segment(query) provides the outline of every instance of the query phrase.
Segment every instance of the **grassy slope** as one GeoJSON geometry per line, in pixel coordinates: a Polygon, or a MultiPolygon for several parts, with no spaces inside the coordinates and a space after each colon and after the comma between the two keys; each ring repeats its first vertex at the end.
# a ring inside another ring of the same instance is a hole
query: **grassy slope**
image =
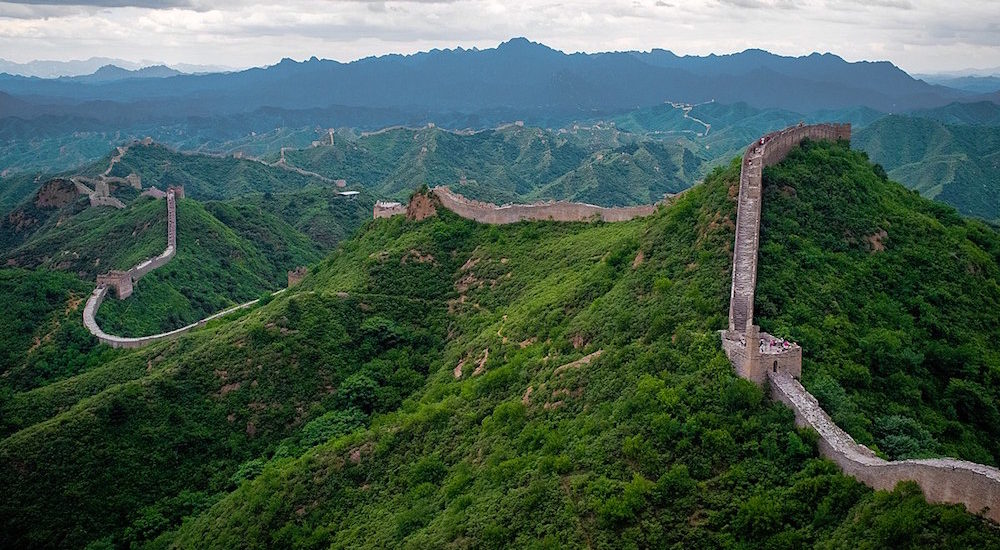
{"type": "Polygon", "coordinates": [[[927,119],[901,116],[888,116],[856,134],[854,140],[855,146],[867,152],[874,161],[883,165],[891,177],[918,191],[923,195],[953,205],[962,212],[989,220],[1000,220],[1000,180],[996,177],[1000,164],[1000,126],[954,126],[927,119]]]}
{"type": "MultiPolygon", "coordinates": [[[[328,188],[309,188],[301,191],[271,194],[253,194],[225,201],[238,211],[238,217],[247,221],[245,225],[251,234],[256,230],[252,227],[258,223],[256,212],[276,216],[307,237],[323,251],[333,250],[337,243],[352,235],[364,221],[371,218],[375,199],[369,192],[363,192],[354,198],[340,197],[328,188]]],[[[228,214],[220,215],[215,202],[205,204],[211,212],[231,226],[228,214]]]]}
{"type": "Polygon", "coordinates": [[[960,218],[950,207],[927,201],[886,179],[864,164],[864,153],[813,145],[795,153],[781,167],[766,172],[757,314],[763,326],[794,337],[805,346],[805,386],[817,396],[837,422],[863,443],[876,445],[891,457],[954,456],[1000,465],[1000,383],[1000,354],[995,343],[1000,340],[1000,235],[985,224],[960,218]],[[884,231],[879,252],[867,239],[884,231]]]}
{"type": "MultiPolygon", "coordinates": [[[[367,193],[356,199],[341,198],[328,188],[313,187],[280,194],[260,193],[228,201],[208,202],[205,207],[191,200],[179,202],[179,254],[171,263],[141,280],[133,297],[126,301],[108,300],[99,312],[99,322],[113,333],[136,335],[148,334],[179,327],[233,304],[258,297],[262,291],[284,287],[286,270],[320,260],[322,253],[353,232],[370,214],[372,201],[367,193]]],[[[164,201],[141,198],[124,210],[83,208],[77,202],[58,210],[37,208],[31,201],[21,206],[22,213],[40,220],[26,231],[14,232],[11,224],[4,225],[3,234],[10,247],[1,254],[15,265],[69,272],[89,280],[111,268],[126,269],[163,251],[166,225],[164,201]]]]}
{"type": "MultiPolygon", "coordinates": [[[[159,254],[166,245],[166,202],[143,198],[125,210],[109,208],[90,208],[74,213],[71,206],[55,212],[43,212],[47,217],[25,240],[1,252],[7,261],[25,267],[41,267],[69,272],[88,279],[113,268],[126,269],[146,258],[159,254]]],[[[24,206],[29,209],[34,208],[33,204],[24,206]]]]}
{"type": "MultiPolygon", "coordinates": [[[[247,239],[214,217],[199,203],[192,200],[180,200],[178,204],[178,253],[169,263],[139,280],[131,297],[123,301],[107,299],[98,312],[97,320],[103,329],[113,334],[136,336],[160,332],[189,324],[232,305],[258,297],[264,292],[285,286],[287,269],[312,262],[319,258],[319,253],[302,235],[288,230],[287,224],[268,216],[255,217],[257,225],[248,227],[257,230],[265,238],[247,239]]],[[[228,214],[235,226],[250,225],[232,211],[220,206],[216,211],[228,214]]],[[[165,247],[165,230],[159,245],[165,247]]]]}
{"type": "Polygon", "coordinates": [[[761,391],[733,375],[713,332],[725,323],[737,164],[652,218],[621,224],[524,224],[502,227],[480,226],[445,213],[419,224],[398,218],[370,223],[299,286],[262,307],[181,339],[124,355],[101,368],[13,398],[11,407],[24,428],[0,442],[0,513],[3,545],[147,542],[185,546],[425,546],[580,545],[799,546],[825,540],[880,545],[914,544],[983,545],[991,536],[976,520],[952,507],[927,507],[909,488],[893,494],[873,494],[816,458],[810,436],[794,431],[791,412],[764,399],[761,391]],[[604,353],[587,366],[557,369],[597,349],[604,353]],[[473,374],[488,349],[483,373],[473,374]],[[461,381],[452,371],[464,360],[461,381]]]}

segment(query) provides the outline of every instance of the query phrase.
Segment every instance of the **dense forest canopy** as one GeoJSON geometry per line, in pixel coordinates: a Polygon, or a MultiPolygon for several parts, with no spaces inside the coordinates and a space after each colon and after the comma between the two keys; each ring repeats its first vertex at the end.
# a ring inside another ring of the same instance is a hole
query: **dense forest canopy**
{"type": "MultiPolygon", "coordinates": [[[[479,225],[441,209],[419,223],[401,216],[367,222],[314,267],[301,284],[259,306],[177,340],[130,352],[114,352],[45,380],[14,386],[3,377],[0,407],[5,437],[0,443],[0,516],[4,546],[295,547],[389,546],[794,547],[995,546],[996,528],[955,506],[927,505],[914,484],[874,493],[818,457],[815,434],[795,429],[791,411],[767,399],[763,390],[736,377],[719,346],[717,330],[725,328],[739,163],[733,161],[650,217],[622,223],[479,225]]],[[[843,144],[808,143],[766,173],[758,314],[765,329],[796,338],[805,346],[805,384],[858,439],[893,457],[949,453],[995,465],[998,454],[988,413],[1000,361],[988,343],[996,338],[1000,236],[983,222],[971,221],[884,178],[886,172],[843,144]]],[[[264,198],[201,209],[233,228],[264,198]]],[[[59,319],[67,296],[55,290],[36,314],[59,319]]],[[[304,213],[282,200],[289,220],[304,213]]],[[[31,346],[27,329],[16,345],[31,346]]]]}

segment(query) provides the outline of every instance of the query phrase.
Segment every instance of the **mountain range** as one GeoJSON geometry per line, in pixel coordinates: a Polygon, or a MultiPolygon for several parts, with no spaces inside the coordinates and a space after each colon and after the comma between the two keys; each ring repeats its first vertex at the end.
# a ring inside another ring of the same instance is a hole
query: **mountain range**
{"type": "MultiPolygon", "coordinates": [[[[1000,93],[985,94],[930,84],[913,78],[890,62],[848,62],[832,53],[787,58],[756,49],[723,56],[677,56],[668,51],[567,54],[520,37],[490,49],[454,49],[365,58],[348,63],[314,58],[301,62],[286,59],[275,65],[236,72],[122,80],[115,83],[0,75],[0,92],[8,94],[0,108],[0,116],[66,115],[108,121],[137,120],[176,120],[191,116],[214,116],[251,112],[265,107],[296,110],[336,108],[397,109],[406,114],[443,113],[483,114],[516,109],[519,118],[540,123],[556,118],[568,120],[650,106],[669,101],[696,103],[713,100],[725,103],[745,102],[757,108],[778,108],[801,112],[862,106],[887,112],[936,107],[956,101],[1000,100],[1000,93]]],[[[329,118],[316,123],[335,125],[329,118]]]]}

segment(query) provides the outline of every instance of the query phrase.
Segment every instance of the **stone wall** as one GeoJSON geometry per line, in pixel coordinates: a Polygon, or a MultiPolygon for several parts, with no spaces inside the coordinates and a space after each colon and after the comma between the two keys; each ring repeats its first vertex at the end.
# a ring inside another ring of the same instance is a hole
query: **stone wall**
{"type": "Polygon", "coordinates": [[[873,451],[855,442],[851,436],[838,427],[822,409],[815,397],[808,393],[800,383],[788,374],[779,372],[768,374],[772,398],[782,402],[794,411],[797,426],[812,428],[820,435],[819,446],[820,454],[836,463],[846,474],[877,490],[892,490],[900,481],[911,480],[918,484],[929,502],[963,504],[969,512],[983,515],[1000,523],[1000,469],[957,459],[932,459],[889,461],[877,457],[873,451]]]}
{"type": "MultiPolygon", "coordinates": [[[[179,336],[212,320],[258,303],[258,299],[234,306],[191,324],[168,332],[142,337],[124,337],[108,334],[102,330],[96,321],[96,314],[110,287],[116,286],[120,299],[127,298],[131,293],[134,281],[169,262],[176,253],[176,198],[183,198],[183,187],[169,187],[166,195],[168,228],[167,229],[167,246],[162,254],[146,260],[126,271],[113,271],[97,277],[97,286],[85,306],[83,314],[84,325],[99,341],[115,348],[136,348],[179,336]],[[122,296],[122,287],[118,284],[127,286],[128,292],[122,296]]],[[[305,268],[298,268],[296,272],[302,270],[304,276],[305,268]]],[[[285,290],[281,289],[273,294],[279,294],[285,290]]],[[[289,272],[290,281],[293,272],[289,272]]]]}
{"type": "Polygon", "coordinates": [[[654,214],[657,208],[656,204],[630,207],[603,207],[584,203],[556,202],[529,204],[515,204],[501,206],[469,199],[453,192],[448,187],[435,187],[432,191],[444,207],[464,218],[487,224],[506,224],[524,221],[561,221],[566,222],[602,220],[608,222],[625,221],[654,214]]]}
{"type": "Polygon", "coordinates": [[[763,168],[776,164],[785,158],[789,151],[805,139],[826,140],[851,139],[851,124],[817,124],[796,126],[768,134],[748,146],[745,153],[741,169],[731,292],[729,330],[743,332],[753,323],[753,304],[756,280],[762,185],[761,179],[763,168]]]}
{"type": "Polygon", "coordinates": [[[769,383],[772,398],[785,404],[794,411],[797,426],[814,429],[819,435],[819,453],[836,463],[844,473],[877,490],[891,490],[901,481],[916,481],[928,501],[940,503],[961,503],[969,511],[1000,522],[1000,469],[952,458],[936,459],[889,461],[880,458],[870,449],[855,442],[851,436],[838,427],[822,409],[818,401],[800,384],[802,350],[798,346],[773,353],[761,350],[753,344],[763,338],[767,341],[774,337],[760,332],[753,322],[753,306],[758,256],[761,197],[761,173],[764,167],[779,163],[802,139],[850,139],[850,126],[845,124],[822,124],[811,126],[798,126],[767,135],[749,146],[744,157],[741,172],[730,308],[729,330],[721,332],[723,348],[739,376],[759,384],[769,383]]]}
{"type": "Polygon", "coordinates": [[[406,213],[406,205],[398,202],[394,202],[376,201],[373,211],[373,219],[388,218],[392,216],[406,213]]]}
{"type": "Polygon", "coordinates": [[[761,350],[758,343],[761,338],[766,342],[777,339],[770,334],[757,332],[757,327],[753,326],[747,334],[723,331],[722,338],[723,348],[739,376],[760,385],[765,383],[769,373],[786,373],[796,379],[801,377],[802,363],[802,348],[796,344],[792,344],[787,348],[773,348],[766,346],[761,350]]]}
{"type": "Polygon", "coordinates": [[[97,285],[116,289],[116,294],[118,299],[126,299],[133,293],[133,277],[131,271],[126,271],[112,270],[107,273],[103,274],[97,276],[97,285]]]}
{"type": "Polygon", "coordinates": [[[287,287],[291,287],[299,283],[308,273],[308,268],[303,266],[299,266],[294,269],[287,272],[287,287]]]}

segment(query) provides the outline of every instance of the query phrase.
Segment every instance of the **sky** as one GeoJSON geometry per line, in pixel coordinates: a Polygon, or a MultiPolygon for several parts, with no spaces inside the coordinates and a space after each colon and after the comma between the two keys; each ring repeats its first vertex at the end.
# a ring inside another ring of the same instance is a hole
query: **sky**
{"type": "Polygon", "coordinates": [[[226,0],[30,0],[0,3],[0,57],[12,61],[85,59],[93,56],[235,67],[271,65],[286,57],[302,60],[313,56],[344,61],[388,53],[410,53],[437,48],[489,48],[518,35],[567,52],[667,49],[679,54],[731,53],[754,47],[789,56],[831,52],[850,60],[889,60],[913,74],[1000,67],[1000,0],[713,0],[504,0],[284,0],[279,3],[226,0]]]}

